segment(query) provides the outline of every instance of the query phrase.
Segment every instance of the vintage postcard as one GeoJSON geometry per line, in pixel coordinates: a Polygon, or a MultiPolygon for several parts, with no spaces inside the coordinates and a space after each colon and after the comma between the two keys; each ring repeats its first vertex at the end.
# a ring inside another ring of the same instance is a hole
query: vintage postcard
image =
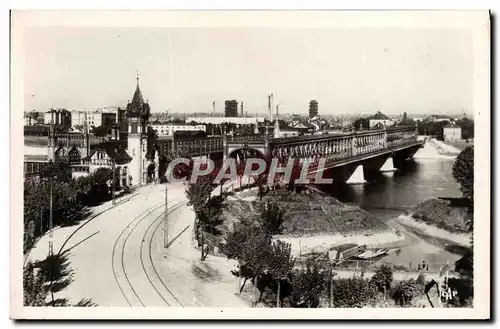
{"type": "Polygon", "coordinates": [[[11,11],[11,318],[18,319],[490,319],[490,17],[489,11],[339,12],[329,11],[11,11]]]}

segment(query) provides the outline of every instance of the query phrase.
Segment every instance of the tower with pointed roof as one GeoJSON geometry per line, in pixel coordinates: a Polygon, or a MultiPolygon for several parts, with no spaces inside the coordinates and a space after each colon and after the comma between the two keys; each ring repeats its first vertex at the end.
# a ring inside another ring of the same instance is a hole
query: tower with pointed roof
{"type": "Polygon", "coordinates": [[[137,83],[135,91],[131,102],[128,103],[126,109],[126,113],[128,125],[128,134],[140,134],[146,132],[146,125],[149,119],[150,115],[150,107],[147,101],[145,102],[142,95],[139,84],[139,77],[137,74],[137,83]]]}
{"type": "Polygon", "coordinates": [[[147,140],[146,128],[150,115],[150,107],[147,101],[144,101],[139,85],[139,77],[137,74],[137,83],[135,91],[131,101],[127,105],[126,112],[128,130],[127,145],[127,152],[132,158],[128,169],[132,185],[143,185],[146,181],[146,170],[147,164],[146,160],[147,140]]]}

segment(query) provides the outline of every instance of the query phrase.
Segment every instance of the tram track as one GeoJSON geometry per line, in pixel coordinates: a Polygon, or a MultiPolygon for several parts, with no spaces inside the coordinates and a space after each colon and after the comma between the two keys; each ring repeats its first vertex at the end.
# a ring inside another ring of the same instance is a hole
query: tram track
{"type": "MultiPolygon", "coordinates": [[[[163,220],[166,211],[162,211],[156,215],[154,214],[165,205],[163,201],[155,205],[151,208],[141,213],[130,221],[127,225],[121,232],[114,244],[112,252],[112,269],[115,280],[123,297],[129,306],[148,306],[144,299],[140,297],[140,293],[133,284],[130,276],[125,267],[125,250],[132,234],[136,232],[137,227],[146,220],[150,218],[154,215],[154,219],[148,226],[142,236],[139,251],[139,258],[143,272],[150,286],[167,306],[172,306],[172,300],[181,307],[183,306],[180,301],[167,286],[160,276],[157,269],[154,265],[151,253],[151,245],[154,237],[163,220]],[[148,242],[147,257],[144,257],[143,252],[148,233],[150,233],[152,227],[155,227],[148,242]],[[154,273],[160,283],[155,285],[152,275],[148,273],[148,266],[154,273]],[[166,294],[162,294],[159,290],[163,290],[166,294]],[[151,264],[146,264],[148,260],[151,264]],[[167,293],[170,298],[166,298],[167,293]],[[129,289],[129,293],[125,292],[129,289]]],[[[179,201],[181,202],[170,203],[168,213],[170,214],[188,202],[186,201],[179,201]]]]}
{"type": "MultiPolygon", "coordinates": [[[[130,221],[121,232],[113,245],[111,261],[113,275],[116,282],[121,293],[129,306],[133,306],[132,302],[127,296],[124,289],[120,283],[118,276],[117,268],[115,266],[115,256],[118,245],[122,237],[130,226],[135,222],[140,222],[144,219],[150,214],[161,207],[164,206],[164,202],[160,202],[151,208],[144,211],[130,221]]],[[[133,294],[142,306],[144,306],[144,304],[131,284],[127,274],[125,270],[123,258],[124,258],[124,251],[127,239],[131,235],[129,234],[120,246],[122,250],[119,264],[123,272],[122,274],[131,289],[133,294]]],[[[135,224],[134,228],[137,226],[135,224]]]]}
{"type": "MultiPolygon", "coordinates": [[[[152,244],[154,237],[160,226],[164,221],[160,215],[149,225],[144,234],[141,243],[140,258],[142,267],[147,278],[150,283],[153,287],[156,292],[168,306],[172,306],[166,299],[164,295],[160,293],[157,287],[152,281],[152,279],[147,272],[143,257],[143,252],[142,252],[145,240],[148,233],[155,224],[157,224],[151,234],[148,243],[148,258],[152,269],[154,273],[162,285],[171,297],[177,302],[181,308],[183,305],[180,301],[167,286],[159,274],[157,269],[154,264],[152,257],[152,244]]],[[[170,214],[179,208],[187,203],[187,201],[182,201],[177,203],[171,208],[167,214],[170,214]]],[[[166,214],[164,211],[162,215],[166,214]]],[[[167,245],[165,248],[169,247],[167,245]]]]}

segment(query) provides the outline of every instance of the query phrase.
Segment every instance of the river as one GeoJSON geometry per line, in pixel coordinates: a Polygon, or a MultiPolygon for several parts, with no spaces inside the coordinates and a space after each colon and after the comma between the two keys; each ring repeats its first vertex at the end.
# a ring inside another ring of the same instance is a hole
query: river
{"type": "MultiPolygon", "coordinates": [[[[378,218],[389,224],[395,222],[395,218],[402,214],[403,210],[412,207],[421,202],[431,198],[442,197],[460,197],[461,193],[458,184],[452,176],[452,169],[454,162],[454,157],[441,155],[430,143],[426,143],[415,155],[414,159],[395,172],[380,173],[376,179],[365,184],[339,184],[319,186],[323,191],[345,203],[355,203],[378,218]]],[[[398,264],[418,263],[423,260],[436,264],[448,262],[452,263],[461,256],[428,243],[412,235],[408,240],[412,242],[401,248],[397,253],[389,255],[385,260],[398,264]]]]}
{"type": "Polygon", "coordinates": [[[452,176],[452,169],[455,158],[442,156],[427,142],[415,155],[414,159],[408,162],[405,167],[393,172],[380,173],[375,179],[363,185],[357,184],[337,184],[321,186],[322,190],[341,201],[355,203],[365,210],[381,215],[385,213],[393,215],[395,211],[411,207],[420,202],[437,197],[461,197],[459,185],[452,176]]]}

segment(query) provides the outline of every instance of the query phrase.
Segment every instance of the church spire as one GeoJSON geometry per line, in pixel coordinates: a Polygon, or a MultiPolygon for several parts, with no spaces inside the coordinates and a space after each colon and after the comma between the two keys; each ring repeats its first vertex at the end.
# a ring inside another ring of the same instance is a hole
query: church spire
{"type": "Polygon", "coordinates": [[[137,87],[139,87],[139,73],[138,72],[136,73],[137,87]]]}

